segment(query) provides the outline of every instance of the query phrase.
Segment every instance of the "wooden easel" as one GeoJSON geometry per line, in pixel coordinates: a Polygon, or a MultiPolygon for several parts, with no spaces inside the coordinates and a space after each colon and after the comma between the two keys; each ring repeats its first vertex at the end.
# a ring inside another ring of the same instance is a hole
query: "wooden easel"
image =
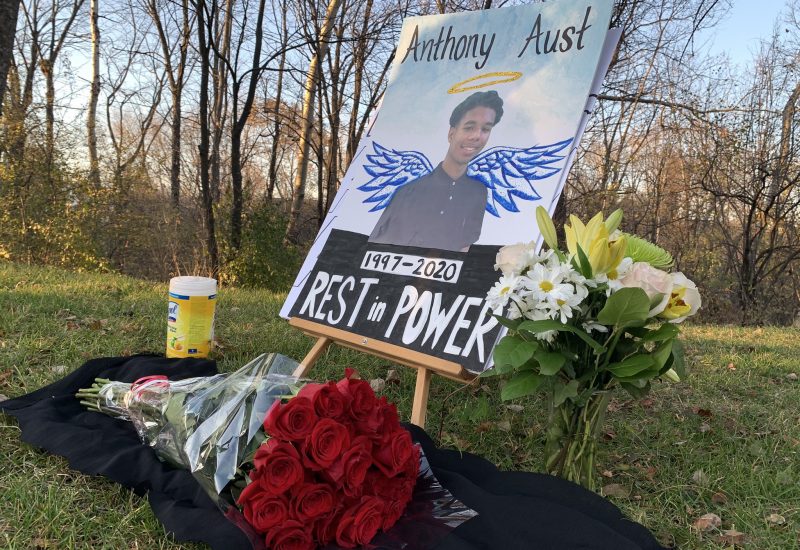
{"type": "Polygon", "coordinates": [[[317,339],[312,348],[301,362],[293,374],[299,378],[304,377],[328,346],[333,343],[380,357],[396,363],[417,369],[417,376],[410,422],[424,428],[432,372],[463,383],[469,383],[475,379],[475,375],[458,364],[395,345],[361,336],[356,334],[292,316],[289,320],[290,325],[317,339]]]}

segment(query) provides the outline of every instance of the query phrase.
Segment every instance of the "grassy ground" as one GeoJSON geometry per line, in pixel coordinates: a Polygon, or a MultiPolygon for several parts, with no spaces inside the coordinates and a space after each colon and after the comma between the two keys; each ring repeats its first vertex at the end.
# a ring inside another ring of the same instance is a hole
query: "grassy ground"
{"type": "MultiPolygon", "coordinates": [[[[734,545],[762,549],[800,548],[800,383],[792,373],[800,374],[800,331],[792,329],[687,326],[684,339],[692,378],[681,384],[659,384],[648,398],[636,403],[619,394],[611,403],[597,467],[610,498],[631,518],[644,524],[665,544],[686,548],[727,548],[734,545]],[[721,517],[722,526],[702,532],[693,524],[707,512],[721,517]]],[[[166,287],[113,275],[79,274],[0,263],[0,393],[13,398],[59,379],[91,357],[163,350],[165,343],[166,287]]],[[[199,548],[172,542],[151,514],[146,502],[111,482],[71,471],[64,461],[20,443],[14,418],[0,415],[0,454],[3,458],[0,488],[0,548],[199,548]]],[[[478,453],[505,469],[538,470],[543,443],[542,405],[536,399],[510,404],[500,402],[496,380],[468,388],[436,377],[432,385],[427,429],[443,445],[478,453]]],[[[214,354],[222,371],[233,370],[263,351],[276,351],[300,359],[313,342],[290,328],[277,314],[284,296],[261,291],[222,289],[218,303],[216,330],[221,346],[214,354]]],[[[355,366],[366,379],[385,378],[392,366],[381,360],[332,346],[312,372],[317,379],[341,376],[344,366],[355,366]]],[[[405,419],[409,414],[415,373],[398,367],[399,382],[387,384],[383,393],[397,403],[405,419]]]]}

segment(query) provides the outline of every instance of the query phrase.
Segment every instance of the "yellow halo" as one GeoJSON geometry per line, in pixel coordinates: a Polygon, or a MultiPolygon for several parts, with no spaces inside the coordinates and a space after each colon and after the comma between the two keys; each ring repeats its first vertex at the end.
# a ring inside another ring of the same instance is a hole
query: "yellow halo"
{"type": "Polygon", "coordinates": [[[482,88],[514,81],[522,77],[522,73],[515,71],[506,71],[504,72],[493,72],[487,73],[470,78],[457,83],[448,89],[448,94],[454,94],[482,88]],[[477,81],[482,81],[490,78],[491,80],[470,86],[464,85],[477,81]]]}

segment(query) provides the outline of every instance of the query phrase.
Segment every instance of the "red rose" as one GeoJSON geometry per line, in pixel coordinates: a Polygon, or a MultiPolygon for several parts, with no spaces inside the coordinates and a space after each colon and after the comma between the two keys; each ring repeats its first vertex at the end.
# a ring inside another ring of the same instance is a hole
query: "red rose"
{"type": "Polygon", "coordinates": [[[408,463],[412,458],[412,452],[413,444],[409,432],[401,428],[388,434],[376,448],[373,457],[376,466],[388,477],[393,477],[404,471],[408,463]]]}
{"type": "Polygon", "coordinates": [[[399,419],[399,415],[396,406],[392,403],[388,402],[385,397],[381,397],[380,402],[384,424],[383,427],[384,434],[401,428],[399,419]]]}
{"type": "Polygon", "coordinates": [[[363,484],[368,470],[372,463],[372,444],[367,436],[358,436],[353,440],[350,448],[324,472],[336,485],[342,487],[347,496],[359,496],[363,490],[363,484]]]}
{"type": "Polygon", "coordinates": [[[366,496],[361,499],[359,503],[344,512],[336,529],[336,543],[343,548],[352,548],[366,544],[373,538],[381,527],[384,508],[383,502],[378,497],[366,496]]]}
{"type": "Polygon", "coordinates": [[[384,531],[388,531],[400,518],[405,510],[408,500],[384,500],[384,508],[381,529],[384,531]]]}
{"type": "Polygon", "coordinates": [[[350,446],[350,435],[346,427],[333,419],[325,418],[318,422],[305,442],[303,448],[303,462],[305,466],[315,471],[319,471],[330,467],[350,446]]]}
{"type": "Polygon", "coordinates": [[[283,493],[295,485],[303,481],[304,473],[299,454],[291,444],[271,438],[257,450],[254,459],[255,470],[251,474],[251,479],[260,481],[266,491],[276,495],[283,493]]]}
{"type": "Polygon", "coordinates": [[[272,529],[265,537],[265,541],[268,547],[272,550],[313,550],[316,546],[313,540],[310,530],[306,530],[304,525],[300,522],[295,520],[288,520],[281,525],[272,529]]]}
{"type": "Polygon", "coordinates": [[[297,394],[298,397],[305,397],[311,400],[317,415],[322,418],[331,418],[339,421],[346,414],[348,406],[347,401],[337,388],[336,383],[331,381],[324,384],[306,384],[297,394]]]}
{"type": "Polygon", "coordinates": [[[276,401],[269,410],[264,421],[264,426],[266,433],[273,437],[291,441],[299,441],[308,436],[318,419],[310,400],[305,397],[293,397],[286,405],[276,401]]]}
{"type": "Polygon", "coordinates": [[[292,504],[295,518],[302,522],[306,522],[313,519],[328,513],[333,510],[335,502],[335,495],[333,489],[328,485],[323,483],[303,484],[293,497],[292,504]]]}
{"type": "Polygon", "coordinates": [[[412,444],[412,453],[410,458],[407,462],[405,468],[405,475],[411,479],[414,484],[419,474],[420,466],[420,462],[421,452],[419,444],[412,444]]]}
{"type": "Polygon", "coordinates": [[[346,369],[347,377],[341,380],[337,383],[337,387],[341,393],[350,404],[350,415],[357,421],[364,421],[374,414],[377,406],[378,402],[372,389],[368,382],[350,377],[354,372],[350,369],[346,369]]]}
{"type": "Polygon", "coordinates": [[[260,481],[253,481],[241,493],[237,502],[242,508],[246,521],[258,531],[261,535],[271,528],[282,523],[288,519],[289,503],[287,497],[274,495],[265,490],[260,481]]]}
{"type": "Polygon", "coordinates": [[[314,537],[320,546],[324,546],[335,540],[337,527],[341,520],[341,501],[339,504],[340,508],[338,508],[324,516],[320,517],[314,524],[313,529],[314,537]]]}

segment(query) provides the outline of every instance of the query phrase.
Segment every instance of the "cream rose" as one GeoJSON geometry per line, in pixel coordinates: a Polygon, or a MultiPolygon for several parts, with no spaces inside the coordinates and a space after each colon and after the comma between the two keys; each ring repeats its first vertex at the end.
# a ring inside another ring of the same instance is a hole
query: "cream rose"
{"type": "Polygon", "coordinates": [[[665,309],[658,315],[672,323],[680,323],[688,317],[693,315],[698,311],[701,306],[701,297],[694,282],[690,280],[681,272],[676,272],[671,275],[672,279],[673,285],[668,302],[665,309]]]}
{"type": "Polygon", "coordinates": [[[535,243],[519,243],[517,244],[504,246],[498,252],[496,256],[496,263],[493,269],[500,269],[504,276],[519,275],[525,268],[530,266],[530,262],[533,256],[535,248],[535,243]]]}
{"type": "Polygon", "coordinates": [[[672,278],[669,273],[653,267],[649,264],[644,262],[636,262],[619,282],[622,287],[633,288],[640,288],[645,291],[651,301],[651,308],[647,317],[653,317],[659,314],[666,308],[672,292],[673,282],[672,278]]]}

